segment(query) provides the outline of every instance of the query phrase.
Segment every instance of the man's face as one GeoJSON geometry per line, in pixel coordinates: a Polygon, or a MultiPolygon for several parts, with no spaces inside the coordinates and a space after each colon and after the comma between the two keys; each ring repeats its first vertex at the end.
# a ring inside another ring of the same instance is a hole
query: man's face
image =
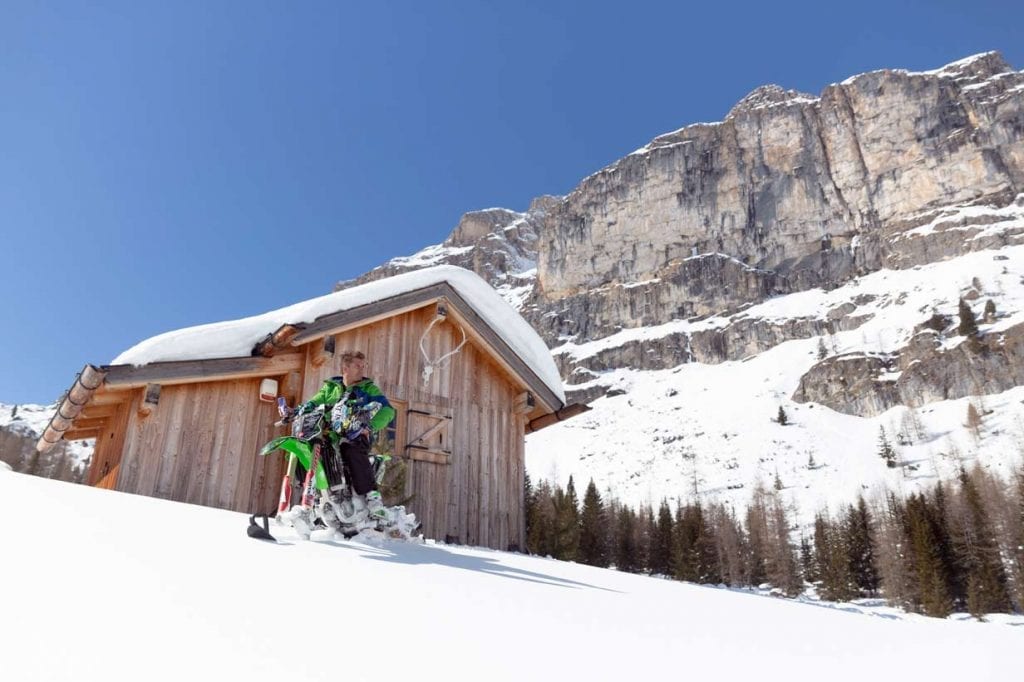
{"type": "Polygon", "coordinates": [[[354,358],[343,365],[343,374],[350,377],[360,378],[365,375],[366,365],[366,359],[354,358]]]}

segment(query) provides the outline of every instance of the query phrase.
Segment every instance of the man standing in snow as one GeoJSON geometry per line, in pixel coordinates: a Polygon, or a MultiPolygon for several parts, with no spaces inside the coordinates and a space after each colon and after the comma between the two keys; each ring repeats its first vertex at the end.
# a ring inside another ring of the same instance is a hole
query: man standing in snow
{"type": "MultiPolygon", "coordinates": [[[[338,452],[351,477],[351,483],[356,494],[364,495],[370,515],[381,520],[387,516],[372,470],[369,455],[373,435],[388,425],[396,413],[380,389],[365,374],[367,357],[360,351],[347,351],[342,354],[342,374],[325,380],[320,390],[300,408],[300,413],[311,410],[314,406],[323,405],[330,412],[332,427],[339,437],[338,452]]],[[[330,475],[331,464],[325,460],[325,471],[331,484],[335,483],[336,477],[330,475]]]]}

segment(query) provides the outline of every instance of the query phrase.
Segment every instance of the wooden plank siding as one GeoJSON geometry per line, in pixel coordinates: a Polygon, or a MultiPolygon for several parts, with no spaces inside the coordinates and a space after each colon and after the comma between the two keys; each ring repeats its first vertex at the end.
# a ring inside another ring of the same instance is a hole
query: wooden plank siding
{"type": "MultiPolygon", "coordinates": [[[[514,403],[521,385],[471,339],[444,367],[436,367],[425,384],[422,375],[424,363],[420,347],[421,337],[435,316],[436,305],[432,304],[335,335],[335,357],[318,367],[312,363],[322,344],[315,342],[308,343],[304,370],[303,399],[317,391],[325,378],[341,374],[341,354],[346,350],[362,350],[367,356],[368,374],[389,398],[407,403],[409,409],[452,417],[444,449],[452,451],[450,465],[407,459],[406,493],[415,497],[409,507],[423,523],[424,534],[430,537],[504,549],[511,545],[523,547],[522,487],[524,418],[514,416],[514,403]]],[[[446,320],[435,325],[422,342],[428,356],[433,360],[453,350],[464,338],[456,325],[446,320]]],[[[398,455],[408,455],[402,451],[407,443],[400,443],[398,455]]],[[[407,440],[417,436],[409,426],[407,440]]]]}
{"type": "Polygon", "coordinates": [[[271,436],[277,416],[274,405],[258,401],[259,379],[240,379],[229,381],[184,384],[162,388],[159,404],[149,416],[140,416],[141,389],[136,393],[128,416],[127,439],[117,484],[117,490],[238,511],[271,511],[278,491],[266,489],[266,484],[283,474],[280,458],[258,456],[258,448],[271,436]]]}

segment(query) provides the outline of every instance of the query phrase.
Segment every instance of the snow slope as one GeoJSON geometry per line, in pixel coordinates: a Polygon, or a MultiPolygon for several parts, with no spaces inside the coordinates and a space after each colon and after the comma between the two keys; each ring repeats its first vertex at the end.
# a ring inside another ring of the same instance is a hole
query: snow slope
{"type": "MultiPolygon", "coordinates": [[[[597,375],[592,382],[625,392],[593,401],[591,412],[527,436],[527,467],[533,479],[550,478],[563,485],[572,474],[580,491],[590,478],[629,505],[712,498],[745,508],[758,481],[770,487],[778,473],[785,499],[803,524],[811,523],[815,512],[854,502],[859,492],[869,498],[886,488],[906,493],[931,487],[938,478],[952,478],[960,465],[976,461],[1006,476],[1024,454],[1024,387],[972,399],[987,413],[978,438],[964,425],[969,398],[929,403],[915,411],[921,430],[899,453],[907,467],[889,470],[877,453],[880,426],[890,435],[906,430],[911,411],[902,405],[870,419],[842,414],[823,406],[791,401],[802,375],[816,363],[819,341],[825,341],[829,355],[891,353],[906,345],[916,326],[938,311],[956,321],[958,301],[977,279],[983,291],[971,304],[980,321],[986,300],[994,300],[999,317],[991,324],[980,324],[981,332],[997,332],[1024,321],[1024,245],[998,249],[972,252],[947,261],[901,270],[880,270],[830,291],[818,289],[773,298],[731,316],[717,316],[694,322],[679,320],[655,327],[624,330],[610,337],[583,344],[569,342],[552,350],[581,359],[632,340],[721,328],[741,319],[760,319],[778,323],[796,319],[825,319],[829,311],[854,300],[863,301],[851,315],[871,318],[859,327],[829,336],[792,340],[742,360],[717,364],[692,363],[661,371],[615,370],[597,375]],[[782,405],[792,423],[783,427],[773,421],[782,405]]],[[[965,340],[958,336],[943,341],[947,348],[965,340]]]]}
{"type": "Polygon", "coordinates": [[[943,621],[883,611],[882,618],[847,612],[858,607],[831,608],[482,549],[383,542],[378,546],[356,543],[271,545],[246,538],[244,515],[39,479],[0,470],[0,496],[14,513],[0,518],[5,551],[0,567],[0,670],[7,681],[244,679],[250,681],[367,679],[444,680],[645,679],[686,678],[820,680],[859,680],[882,671],[887,679],[1006,680],[1017,674],[1024,629],[1003,624],[943,621]],[[311,579],[327,587],[306,598],[311,579]]]}

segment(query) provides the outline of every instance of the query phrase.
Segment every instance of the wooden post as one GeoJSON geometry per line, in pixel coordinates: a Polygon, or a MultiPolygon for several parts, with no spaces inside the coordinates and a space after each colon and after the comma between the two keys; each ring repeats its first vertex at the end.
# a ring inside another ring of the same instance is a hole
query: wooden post
{"type": "Polygon", "coordinates": [[[143,401],[138,411],[139,417],[144,418],[150,415],[159,403],[161,388],[160,384],[151,383],[146,385],[143,401]]]}

